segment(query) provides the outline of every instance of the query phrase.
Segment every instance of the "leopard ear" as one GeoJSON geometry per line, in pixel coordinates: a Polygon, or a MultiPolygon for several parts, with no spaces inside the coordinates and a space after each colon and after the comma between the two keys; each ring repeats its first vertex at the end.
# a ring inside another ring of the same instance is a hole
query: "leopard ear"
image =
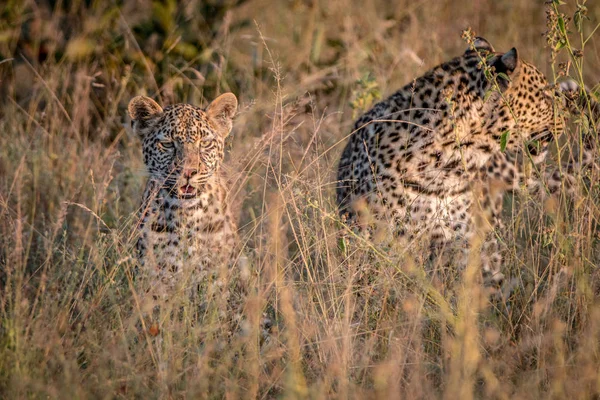
{"type": "Polygon", "coordinates": [[[162,107],[149,97],[143,96],[136,96],[129,102],[128,111],[131,118],[131,122],[134,132],[141,136],[144,136],[150,126],[150,123],[154,120],[156,116],[160,115],[163,111],[162,107]]]}
{"type": "Polygon", "coordinates": [[[466,49],[465,54],[471,52],[475,51],[482,52],[486,52],[486,51],[491,53],[495,52],[495,51],[493,47],[485,38],[481,37],[475,37],[473,44],[466,49]]]}
{"type": "Polygon", "coordinates": [[[504,54],[492,60],[491,65],[494,68],[498,83],[502,91],[507,90],[518,75],[521,63],[516,48],[513,48],[504,54]]]}
{"type": "Polygon", "coordinates": [[[226,137],[230,132],[232,128],[232,120],[237,110],[238,102],[236,96],[231,93],[226,93],[221,95],[211,102],[206,111],[207,115],[217,128],[220,135],[226,137]]]}

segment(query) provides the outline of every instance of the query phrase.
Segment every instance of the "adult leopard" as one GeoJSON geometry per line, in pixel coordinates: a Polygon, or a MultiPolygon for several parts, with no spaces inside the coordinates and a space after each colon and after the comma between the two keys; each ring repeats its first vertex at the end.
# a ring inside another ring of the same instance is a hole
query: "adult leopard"
{"type": "Polygon", "coordinates": [[[476,38],[464,54],[434,68],[376,105],[357,120],[338,165],[337,200],[342,216],[360,224],[362,211],[391,227],[394,234],[412,242],[426,243],[434,255],[455,254],[458,247],[459,261],[453,256],[444,264],[464,265],[470,241],[477,232],[483,232],[481,258],[484,280],[487,285],[495,285],[503,281],[502,260],[494,231],[501,227],[502,198],[505,192],[525,185],[539,193],[558,191],[565,183],[562,175],[555,171],[528,174],[546,158],[548,146],[564,129],[564,122],[556,111],[563,105],[555,100],[555,92],[540,71],[531,64],[520,59],[515,47],[505,53],[496,52],[489,42],[482,38],[476,38]],[[487,225],[488,229],[478,230],[482,225],[487,225]]]}

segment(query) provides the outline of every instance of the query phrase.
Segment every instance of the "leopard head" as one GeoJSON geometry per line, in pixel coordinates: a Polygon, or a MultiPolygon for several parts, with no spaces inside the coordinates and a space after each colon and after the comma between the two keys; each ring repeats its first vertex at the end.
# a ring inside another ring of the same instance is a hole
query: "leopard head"
{"type": "Polygon", "coordinates": [[[163,108],[153,100],[144,96],[137,96],[130,101],[128,108],[133,131],[142,139],[144,162],[151,179],[160,183],[161,187],[169,189],[168,194],[183,200],[195,198],[209,179],[217,172],[224,155],[224,141],[232,128],[232,120],[237,109],[237,100],[234,94],[226,93],[215,99],[205,110],[189,104],[177,104],[163,108]]]}
{"type": "Polygon", "coordinates": [[[495,51],[489,42],[482,38],[476,38],[472,47],[465,52],[465,57],[477,57],[490,68],[481,68],[481,62],[478,67],[480,95],[484,98],[485,107],[488,111],[488,117],[495,125],[496,134],[500,135],[504,131],[513,131],[510,141],[523,140],[527,142],[539,141],[544,143],[564,131],[564,122],[558,116],[557,111],[561,104],[545,77],[535,66],[521,59],[515,47],[504,53],[495,51]]]}

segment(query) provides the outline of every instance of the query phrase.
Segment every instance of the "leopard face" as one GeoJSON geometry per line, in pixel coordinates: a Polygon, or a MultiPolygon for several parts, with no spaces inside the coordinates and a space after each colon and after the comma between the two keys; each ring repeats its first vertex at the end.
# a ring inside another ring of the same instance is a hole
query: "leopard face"
{"type": "Polygon", "coordinates": [[[131,100],[129,107],[133,130],[141,137],[143,144],[143,157],[151,181],[159,183],[161,189],[167,189],[168,195],[183,202],[194,199],[202,192],[206,183],[218,170],[223,157],[224,141],[232,126],[232,118],[238,105],[234,94],[224,94],[213,101],[206,110],[187,104],[178,104],[162,108],[150,98],[139,96],[131,100]]]}

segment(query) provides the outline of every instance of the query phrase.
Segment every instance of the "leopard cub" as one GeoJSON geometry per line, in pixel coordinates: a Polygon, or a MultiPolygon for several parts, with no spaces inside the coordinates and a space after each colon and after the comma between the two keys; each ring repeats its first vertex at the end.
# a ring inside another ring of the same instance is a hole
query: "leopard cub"
{"type": "Polygon", "coordinates": [[[143,141],[143,158],[149,175],[141,204],[137,248],[142,269],[152,284],[151,292],[154,298],[167,298],[177,289],[197,287],[207,276],[221,276],[226,273],[236,253],[237,228],[227,203],[227,191],[221,171],[221,165],[224,155],[224,141],[232,129],[232,121],[237,108],[237,100],[234,94],[226,93],[215,99],[205,110],[189,104],[176,104],[163,108],[153,100],[144,96],[137,96],[130,101],[128,108],[133,130],[143,141]]]}

